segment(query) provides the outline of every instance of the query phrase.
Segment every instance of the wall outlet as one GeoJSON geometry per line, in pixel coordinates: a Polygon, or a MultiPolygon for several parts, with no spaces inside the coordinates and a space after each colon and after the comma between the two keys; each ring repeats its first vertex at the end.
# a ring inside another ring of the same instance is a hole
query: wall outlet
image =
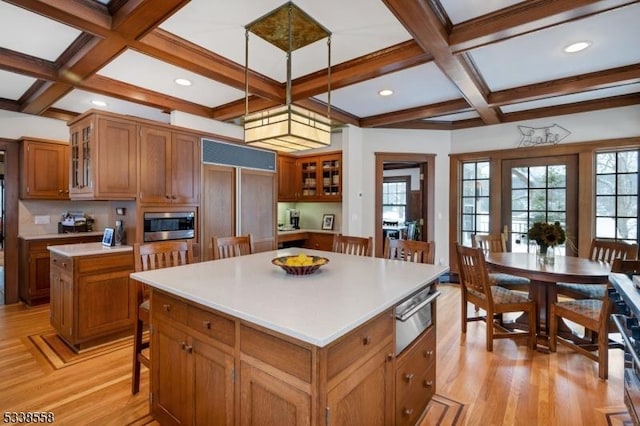
{"type": "Polygon", "coordinates": [[[50,224],[50,216],[46,215],[42,215],[38,216],[39,215],[35,216],[34,217],[34,221],[36,225],[50,224]]]}

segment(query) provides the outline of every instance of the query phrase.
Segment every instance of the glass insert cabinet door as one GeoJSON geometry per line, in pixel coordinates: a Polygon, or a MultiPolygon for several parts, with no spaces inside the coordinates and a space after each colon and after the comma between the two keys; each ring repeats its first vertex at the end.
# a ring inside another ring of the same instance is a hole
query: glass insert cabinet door
{"type": "Polygon", "coordinates": [[[535,252],[537,246],[535,241],[528,241],[527,233],[534,222],[558,222],[565,229],[569,243],[556,247],[558,254],[576,255],[577,217],[578,206],[577,191],[577,156],[561,156],[559,157],[541,157],[530,159],[507,160],[503,162],[502,191],[502,216],[508,227],[508,248],[514,252],[535,252]]]}

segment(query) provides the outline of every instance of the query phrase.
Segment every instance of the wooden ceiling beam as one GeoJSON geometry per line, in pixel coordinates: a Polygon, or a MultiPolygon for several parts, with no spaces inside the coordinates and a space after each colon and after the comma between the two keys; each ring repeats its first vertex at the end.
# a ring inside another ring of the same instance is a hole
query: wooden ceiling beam
{"type": "MultiPolygon", "coordinates": [[[[233,101],[221,106],[213,108],[211,118],[212,118],[222,121],[227,121],[242,117],[246,114],[246,108],[245,99],[243,98],[236,101],[233,101]]],[[[255,112],[278,106],[282,104],[281,102],[277,102],[257,96],[251,95],[249,98],[249,112],[255,112]]]]}
{"type": "MultiPolygon", "coordinates": [[[[432,61],[433,57],[425,52],[414,40],[410,40],[331,67],[331,90],[337,89],[395,72],[432,61]]],[[[292,80],[292,99],[297,100],[314,96],[327,92],[327,70],[323,70],[292,80]]]]}
{"type": "MultiPolygon", "coordinates": [[[[244,92],[245,88],[245,67],[165,31],[160,29],[156,29],[144,37],[138,43],[133,43],[132,47],[147,55],[235,88],[244,92]]],[[[282,103],[285,103],[285,89],[283,84],[250,70],[249,77],[249,93],[282,103]]]]}
{"type": "Polygon", "coordinates": [[[51,62],[38,58],[6,49],[0,47],[0,69],[24,75],[38,79],[53,80],[57,80],[57,67],[51,62]]]}
{"type": "Polygon", "coordinates": [[[605,1],[593,0],[527,0],[509,7],[453,26],[449,35],[449,44],[452,52],[457,53],[543,29],[629,5],[638,2],[630,0],[609,0],[605,1]]]}
{"type": "Polygon", "coordinates": [[[96,1],[82,0],[5,0],[6,2],[62,23],[82,31],[90,33],[97,36],[106,37],[111,34],[111,27],[112,21],[111,16],[105,6],[96,1]]]}
{"type": "Polygon", "coordinates": [[[579,113],[627,106],[640,104],[640,92],[613,97],[580,102],[568,104],[515,112],[503,114],[503,120],[506,122],[513,122],[562,115],[579,113]]]}
{"type": "Polygon", "coordinates": [[[489,96],[489,104],[493,106],[499,106],[546,98],[553,96],[558,96],[636,83],[640,82],[640,64],[627,66],[564,78],[551,81],[523,86],[491,93],[489,96]]]}
{"type": "Polygon", "coordinates": [[[211,118],[212,112],[211,108],[166,95],[166,94],[156,92],[128,84],[120,81],[97,75],[93,75],[82,82],[78,84],[78,88],[135,103],[163,110],[170,113],[173,109],[196,115],[211,118]]]}
{"type": "Polygon", "coordinates": [[[486,124],[500,124],[500,113],[489,106],[485,97],[487,92],[483,87],[483,83],[476,78],[475,72],[462,55],[456,56],[452,55],[449,47],[447,30],[437,14],[426,1],[386,0],[382,0],[390,10],[409,32],[424,51],[432,54],[435,62],[444,74],[456,85],[470,105],[475,109],[486,124]]]}
{"type": "MultiPolygon", "coordinates": [[[[55,81],[42,90],[30,97],[26,103],[22,105],[22,112],[39,115],[72,90],[74,86],[97,72],[128,46],[127,42],[128,38],[137,39],[159,24],[176,10],[184,5],[189,0],[128,0],[116,14],[116,21],[117,31],[110,30],[103,38],[94,37],[94,39],[86,42],[65,64],[61,64],[59,75],[64,81],[55,81]]],[[[71,21],[73,17],[81,14],[87,8],[80,8],[78,12],[72,6],[78,2],[67,0],[34,0],[33,5],[39,7],[41,12],[45,7],[48,11],[54,3],[58,9],[68,11],[65,15],[61,12],[57,14],[60,19],[64,18],[71,21]]],[[[91,4],[81,0],[79,4],[91,4]]]]}
{"type": "Polygon", "coordinates": [[[457,99],[455,100],[447,101],[425,106],[417,107],[368,117],[360,119],[361,127],[381,127],[395,123],[404,123],[422,119],[433,116],[450,114],[469,110],[470,106],[465,99],[457,99]]]}

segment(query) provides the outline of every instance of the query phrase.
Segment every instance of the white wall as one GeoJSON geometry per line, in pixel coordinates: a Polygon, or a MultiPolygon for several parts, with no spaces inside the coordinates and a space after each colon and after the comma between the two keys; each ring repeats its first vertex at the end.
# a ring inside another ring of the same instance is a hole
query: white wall
{"type": "MultiPolygon", "coordinates": [[[[375,152],[389,152],[435,154],[435,188],[449,188],[449,157],[451,132],[445,131],[382,129],[363,129],[349,127],[343,130],[343,136],[348,142],[344,144],[343,156],[349,176],[347,187],[343,188],[343,203],[347,204],[348,215],[343,217],[343,233],[351,235],[373,236],[375,232],[375,152]],[[359,182],[357,187],[352,186],[353,181],[359,182]],[[353,175],[360,178],[351,180],[353,175]]],[[[434,204],[436,220],[434,240],[436,244],[436,259],[448,262],[448,227],[449,223],[448,206],[448,191],[436,190],[434,204]]]]}
{"type": "Polygon", "coordinates": [[[517,125],[539,128],[558,124],[572,133],[559,143],[563,144],[599,140],[640,136],[640,105],[626,107],[531,120],[526,121],[458,130],[452,132],[452,153],[461,153],[500,149],[512,149],[518,147],[522,137],[517,125]]]}

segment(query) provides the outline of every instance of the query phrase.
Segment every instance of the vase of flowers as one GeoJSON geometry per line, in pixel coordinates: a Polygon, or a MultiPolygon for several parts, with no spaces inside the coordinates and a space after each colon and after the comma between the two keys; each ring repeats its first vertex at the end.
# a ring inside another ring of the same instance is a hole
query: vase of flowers
{"type": "Polygon", "coordinates": [[[558,221],[553,223],[539,222],[535,222],[528,231],[528,236],[529,240],[536,241],[539,249],[538,253],[540,260],[547,264],[553,264],[555,259],[554,252],[556,246],[565,242],[566,238],[566,233],[558,221]]]}

